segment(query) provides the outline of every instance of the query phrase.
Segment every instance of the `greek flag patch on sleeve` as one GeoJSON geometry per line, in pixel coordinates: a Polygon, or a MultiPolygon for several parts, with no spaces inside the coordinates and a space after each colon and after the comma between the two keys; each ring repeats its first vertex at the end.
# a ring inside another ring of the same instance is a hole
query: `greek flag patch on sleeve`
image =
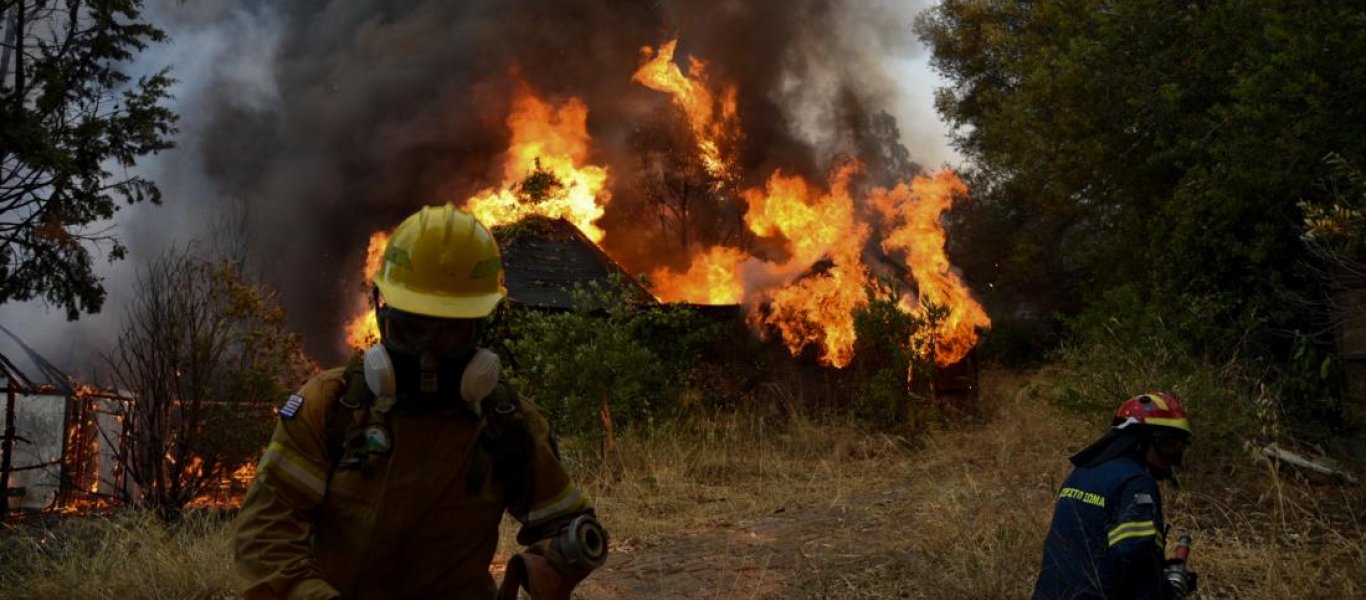
{"type": "Polygon", "coordinates": [[[1149,494],[1145,493],[1137,493],[1134,497],[1134,503],[1140,505],[1144,505],[1155,504],[1153,497],[1149,494]]]}
{"type": "Polygon", "coordinates": [[[287,399],[286,403],[277,410],[277,413],[281,419],[290,419],[294,417],[302,406],[304,402],[304,398],[297,394],[293,394],[287,399]]]}

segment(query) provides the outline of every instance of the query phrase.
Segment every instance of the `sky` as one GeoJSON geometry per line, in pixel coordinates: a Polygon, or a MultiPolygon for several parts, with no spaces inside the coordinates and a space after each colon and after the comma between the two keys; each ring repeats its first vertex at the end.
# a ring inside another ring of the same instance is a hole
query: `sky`
{"type": "MultiPolygon", "coordinates": [[[[112,348],[136,280],[137,265],[172,246],[189,243],[175,233],[201,228],[207,204],[218,191],[200,161],[212,106],[224,86],[231,88],[233,102],[254,110],[268,110],[281,100],[271,69],[282,40],[281,18],[265,3],[225,0],[184,3],[176,0],[154,0],[147,3],[147,18],[167,31],[172,41],[142,53],[128,69],[133,73],[151,73],[168,66],[176,80],[172,107],[180,116],[176,148],[142,160],[135,170],[159,183],[165,198],[162,206],[143,204],[123,207],[113,219],[116,233],[130,249],[130,259],[113,263],[96,256],[96,272],[103,277],[108,295],[103,312],[68,323],[62,310],[38,300],[0,305],[0,322],[57,365],[85,375],[100,364],[99,353],[112,348]]],[[[933,109],[934,91],[945,83],[929,68],[929,54],[911,32],[911,16],[924,2],[909,4],[885,0],[866,1],[894,8],[905,21],[905,38],[911,40],[883,58],[897,98],[885,107],[897,120],[904,145],[910,150],[912,159],[928,167],[957,166],[962,160],[948,143],[947,128],[933,109]]]]}

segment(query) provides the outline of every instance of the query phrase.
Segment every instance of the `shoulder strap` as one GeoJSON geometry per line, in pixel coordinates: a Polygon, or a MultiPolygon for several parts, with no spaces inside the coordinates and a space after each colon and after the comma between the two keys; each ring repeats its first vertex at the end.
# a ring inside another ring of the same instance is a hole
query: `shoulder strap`
{"type": "Polygon", "coordinates": [[[482,423],[477,451],[480,455],[476,461],[477,468],[470,471],[468,485],[471,492],[476,493],[485,469],[492,469],[493,479],[502,485],[506,496],[510,502],[519,501],[526,487],[525,480],[526,465],[532,452],[532,441],[516,392],[503,382],[499,382],[489,396],[481,403],[482,423]]]}
{"type": "Polygon", "coordinates": [[[358,358],[351,361],[344,372],[342,384],[343,393],[329,410],[325,426],[328,457],[331,464],[336,465],[342,458],[348,433],[358,424],[357,414],[363,416],[373,403],[374,396],[365,382],[362,361],[358,358]]]}

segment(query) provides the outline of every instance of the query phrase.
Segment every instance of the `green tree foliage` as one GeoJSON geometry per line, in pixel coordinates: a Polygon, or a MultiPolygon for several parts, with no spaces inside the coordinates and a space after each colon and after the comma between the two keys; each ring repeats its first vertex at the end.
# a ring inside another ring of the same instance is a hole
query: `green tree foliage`
{"type": "MultiPolygon", "coordinates": [[[[1358,3],[1235,0],[1171,3],[1146,0],[1033,2],[988,0],[947,0],[918,19],[917,32],[934,49],[933,65],[951,81],[936,98],[939,111],[956,127],[955,144],[971,162],[968,175],[977,201],[960,212],[954,254],[970,273],[993,273],[994,296],[1043,314],[1058,311],[1074,314],[1105,290],[1129,285],[1148,303],[1171,302],[1180,297],[1213,298],[1217,320],[1230,324],[1253,314],[1267,322],[1262,331],[1309,329],[1314,315],[1295,300],[1314,296],[1315,280],[1305,272],[1304,220],[1298,202],[1316,206],[1329,200],[1319,183],[1331,168],[1321,158],[1334,151],[1355,165],[1366,159],[1366,40],[1366,9],[1358,3]]],[[[1283,350],[1293,336],[1280,336],[1283,350]]]]}
{"type": "Polygon", "coordinates": [[[119,69],[139,51],[166,38],[161,30],[140,20],[141,1],[134,0],[8,0],[0,5],[0,148],[0,302],[41,297],[65,310],[69,319],[100,310],[106,293],[99,278],[92,271],[91,249],[107,249],[110,260],[122,258],[126,249],[107,229],[91,225],[111,219],[120,202],[160,201],[160,193],[154,182],[125,172],[140,157],[172,147],[168,137],[174,133],[175,115],[162,105],[172,81],[165,71],[133,82],[119,69]]]}
{"type": "Polygon", "coordinates": [[[1349,263],[1355,262],[1358,266],[1366,260],[1366,174],[1338,154],[1331,154],[1324,159],[1333,171],[1325,186],[1329,193],[1329,201],[1321,203],[1302,202],[1301,207],[1305,213],[1305,238],[1312,248],[1324,255],[1326,262],[1339,264],[1344,268],[1354,268],[1349,263]]]}
{"type": "Polygon", "coordinates": [[[307,378],[315,367],[303,354],[300,338],[286,329],[284,315],[274,292],[246,280],[238,261],[199,257],[187,250],[172,249],[141,270],[137,296],[126,314],[116,349],[105,358],[119,387],[130,392],[133,399],[122,419],[129,439],[119,461],[141,492],[133,501],[167,516],[177,515],[189,501],[254,457],[273,424],[272,407],[286,397],[291,388],[307,378]]]}
{"type": "MultiPolygon", "coordinates": [[[[1264,370],[1238,357],[1242,348],[1236,344],[1226,352],[1206,352],[1201,349],[1197,339],[1221,334],[1229,326],[1215,322],[1221,308],[1208,300],[1186,298],[1163,307],[1146,302],[1138,289],[1131,286],[1109,290],[1068,323],[1073,335],[1052,354],[1049,396],[1063,406],[1093,415],[1110,415],[1124,399],[1144,392],[1157,390],[1175,393],[1189,410],[1202,441],[1223,451],[1238,450],[1246,440],[1258,435],[1257,426],[1279,415],[1275,389],[1267,389],[1263,383],[1264,370]]],[[[1251,321],[1240,324],[1245,331],[1261,325],[1251,321]]]]}
{"type": "Polygon", "coordinates": [[[685,307],[650,305],[630,296],[629,289],[615,282],[576,289],[573,294],[575,310],[567,312],[547,312],[521,307],[504,316],[507,339],[504,343],[511,360],[509,379],[524,393],[546,407],[558,430],[568,433],[599,433],[600,409],[607,402],[617,427],[677,414],[689,389],[689,376],[704,347],[719,337],[719,327],[685,307]]]}

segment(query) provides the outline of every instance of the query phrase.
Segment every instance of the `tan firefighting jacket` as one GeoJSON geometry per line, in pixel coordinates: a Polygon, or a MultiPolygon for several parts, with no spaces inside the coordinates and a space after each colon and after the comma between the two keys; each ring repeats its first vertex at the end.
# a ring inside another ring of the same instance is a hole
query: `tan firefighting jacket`
{"type": "Polygon", "coordinates": [[[461,406],[439,413],[407,414],[397,408],[382,413],[363,407],[350,409],[342,398],[352,378],[343,367],[314,376],[290,401],[295,406],[282,413],[236,521],[235,558],[247,598],[494,598],[495,588],[489,569],[497,545],[499,524],[505,508],[523,525],[517,539],[526,544],[554,534],[559,522],[592,510],[588,498],[569,479],[556,456],[547,421],[535,405],[512,393],[516,410],[495,421],[487,409],[481,417],[461,406]],[[526,451],[518,457],[516,485],[504,485],[506,472],[495,474],[500,460],[488,451],[489,431],[507,430],[508,417],[525,426],[526,451]],[[370,453],[341,459],[329,434],[329,419],[355,419],[349,430],[362,432],[360,446],[370,446],[370,453]]]}

